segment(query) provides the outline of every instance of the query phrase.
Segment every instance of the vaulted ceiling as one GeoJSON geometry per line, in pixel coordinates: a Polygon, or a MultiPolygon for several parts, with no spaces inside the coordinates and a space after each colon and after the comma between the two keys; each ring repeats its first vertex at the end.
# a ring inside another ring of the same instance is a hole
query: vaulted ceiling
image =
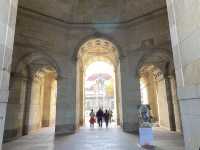
{"type": "Polygon", "coordinates": [[[72,23],[116,23],[127,22],[133,19],[147,14],[160,9],[166,7],[166,3],[165,0],[19,0],[19,6],[22,8],[42,14],[48,16],[63,20],[72,23]]]}
{"type": "Polygon", "coordinates": [[[96,61],[103,61],[109,63],[110,63],[115,66],[117,65],[118,61],[117,61],[119,56],[118,55],[118,51],[114,44],[109,41],[108,41],[104,39],[98,38],[94,38],[89,40],[81,46],[78,55],[78,59],[81,61],[82,65],[86,65],[84,66],[86,67],[92,63],[96,61]]]}

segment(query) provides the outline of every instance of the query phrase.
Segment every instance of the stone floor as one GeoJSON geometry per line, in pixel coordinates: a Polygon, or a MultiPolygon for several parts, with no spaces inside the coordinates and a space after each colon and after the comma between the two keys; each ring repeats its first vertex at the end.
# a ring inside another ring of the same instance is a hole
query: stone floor
{"type": "MultiPolygon", "coordinates": [[[[54,130],[51,128],[45,128],[33,134],[19,139],[13,142],[9,143],[3,145],[3,150],[139,150],[137,145],[138,141],[138,137],[134,135],[122,132],[120,128],[99,129],[99,128],[92,129],[84,128],[81,129],[75,134],[67,136],[62,136],[54,138],[54,130]]],[[[165,131],[166,130],[158,128],[154,132],[155,136],[155,140],[156,150],[184,150],[183,145],[183,138],[179,134],[165,131]]]]}

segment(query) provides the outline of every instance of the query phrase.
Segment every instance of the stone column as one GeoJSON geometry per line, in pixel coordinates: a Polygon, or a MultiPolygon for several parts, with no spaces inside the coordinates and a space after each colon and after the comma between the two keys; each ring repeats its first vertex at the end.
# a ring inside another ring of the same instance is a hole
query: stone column
{"type": "Polygon", "coordinates": [[[176,131],[181,133],[182,132],[182,128],[180,114],[180,106],[177,95],[177,88],[176,83],[175,74],[173,74],[169,76],[171,88],[172,99],[173,103],[174,111],[175,123],[176,127],[176,131]]]}
{"type": "Polygon", "coordinates": [[[166,88],[167,104],[168,104],[169,120],[170,130],[172,131],[176,131],[175,119],[174,108],[172,93],[171,88],[170,76],[168,75],[166,75],[164,76],[166,88]]]}
{"type": "Polygon", "coordinates": [[[26,95],[24,107],[23,123],[23,128],[22,135],[26,135],[29,134],[29,121],[30,113],[31,109],[30,111],[31,105],[30,107],[31,103],[31,96],[33,79],[33,75],[32,74],[34,73],[31,73],[31,74],[27,79],[26,91],[26,95]]]}
{"type": "Polygon", "coordinates": [[[117,118],[116,117],[117,121],[117,125],[121,125],[122,122],[121,121],[122,117],[121,119],[121,96],[120,98],[121,93],[120,78],[119,74],[120,76],[120,74],[117,69],[119,68],[115,67],[115,78],[114,83],[115,81],[114,86],[115,84],[114,88],[115,88],[114,90],[116,102],[115,101],[116,105],[115,103],[117,118]]]}
{"type": "Polygon", "coordinates": [[[196,150],[200,148],[200,127],[199,129],[200,121],[200,0],[167,0],[167,4],[169,19],[170,28],[172,43],[173,52],[174,58],[177,83],[178,96],[180,103],[181,114],[185,144],[185,150],[196,150]]]}
{"type": "Polygon", "coordinates": [[[30,99],[30,103],[28,124],[28,133],[34,132],[35,131],[41,128],[42,112],[42,106],[44,90],[44,79],[43,75],[38,75],[40,74],[35,73],[33,77],[31,90],[30,99]],[[35,117],[36,116],[38,117],[35,117]]]}
{"type": "Polygon", "coordinates": [[[180,106],[177,94],[177,88],[176,83],[175,74],[171,74],[173,75],[170,75],[171,89],[173,102],[174,108],[175,121],[176,125],[176,131],[181,133],[182,131],[181,117],[180,114],[180,106]]]}
{"type": "Polygon", "coordinates": [[[23,120],[26,97],[27,82],[27,78],[21,74],[16,73],[12,73],[12,75],[10,81],[10,86],[9,90],[10,90],[9,96],[9,100],[7,105],[7,109],[4,133],[4,141],[6,142],[16,138],[22,136],[23,126],[23,120]]]}
{"type": "Polygon", "coordinates": [[[76,64],[76,128],[77,128],[82,125],[83,125],[84,121],[84,92],[83,88],[84,84],[84,70],[81,62],[80,61],[79,59],[76,64]]]}
{"type": "Polygon", "coordinates": [[[168,102],[170,99],[168,92],[167,94],[167,90],[168,84],[166,82],[164,75],[159,71],[160,72],[155,71],[154,73],[156,82],[156,91],[158,107],[159,121],[159,125],[162,127],[164,127],[170,130],[170,119],[169,106],[168,102]]]}
{"type": "Polygon", "coordinates": [[[80,75],[79,79],[80,79],[79,83],[79,87],[77,88],[80,88],[80,95],[79,99],[80,97],[79,103],[80,101],[80,109],[79,107],[80,110],[79,119],[80,117],[79,121],[79,125],[82,126],[84,125],[85,117],[84,119],[85,114],[84,116],[85,111],[84,113],[84,106],[85,108],[84,103],[84,71],[82,70],[80,70],[80,74],[79,77],[80,75]]]}
{"type": "Polygon", "coordinates": [[[54,74],[53,76],[50,72],[50,74],[46,74],[44,78],[45,82],[44,80],[44,91],[43,106],[42,121],[42,127],[48,127],[50,126],[51,116],[51,105],[52,101],[51,103],[52,99],[51,98],[53,90],[52,84],[53,86],[54,74]]]}
{"type": "Polygon", "coordinates": [[[17,10],[18,0],[1,0],[0,3],[0,11],[1,9],[0,18],[0,66],[1,64],[0,71],[0,150],[1,150],[1,145],[3,137],[4,127],[4,126],[6,111],[7,104],[9,92],[8,90],[10,73],[10,67],[12,58],[13,44],[14,39],[15,27],[16,18],[17,10]]]}
{"type": "MultiPolygon", "coordinates": [[[[130,72],[134,72],[134,70],[132,71],[128,70],[130,69],[129,66],[128,57],[127,57],[120,59],[121,73],[121,81],[122,99],[122,104],[123,122],[122,126],[125,132],[137,132],[139,127],[138,122],[138,118],[137,114],[138,110],[138,105],[142,104],[141,103],[140,87],[140,83],[139,79],[136,74],[130,72]]],[[[134,65],[138,63],[132,64],[132,63],[130,64],[134,66],[130,66],[135,69],[137,67],[134,65]]]]}
{"type": "Polygon", "coordinates": [[[57,95],[56,114],[56,135],[74,133],[76,129],[77,125],[76,124],[76,63],[72,62],[67,62],[68,66],[66,75],[60,76],[58,78],[57,91],[58,91],[57,95]]]}

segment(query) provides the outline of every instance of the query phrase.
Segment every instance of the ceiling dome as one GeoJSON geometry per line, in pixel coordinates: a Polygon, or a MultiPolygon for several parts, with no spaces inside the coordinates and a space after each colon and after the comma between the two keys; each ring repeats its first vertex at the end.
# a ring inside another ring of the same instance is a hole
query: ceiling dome
{"type": "Polygon", "coordinates": [[[166,6],[166,4],[165,0],[19,0],[19,4],[21,8],[29,8],[26,10],[29,10],[37,12],[46,16],[50,16],[59,19],[61,19],[67,22],[72,23],[119,23],[131,21],[133,19],[142,16],[151,12],[162,8],[166,6]]]}

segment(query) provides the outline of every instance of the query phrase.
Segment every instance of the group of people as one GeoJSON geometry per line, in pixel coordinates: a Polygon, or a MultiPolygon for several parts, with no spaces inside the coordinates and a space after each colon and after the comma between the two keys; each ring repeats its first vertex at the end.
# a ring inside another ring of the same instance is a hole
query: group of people
{"type": "Polygon", "coordinates": [[[102,128],[103,122],[104,119],[106,126],[107,129],[110,121],[110,123],[112,122],[112,118],[113,114],[112,110],[105,110],[105,113],[100,107],[99,109],[96,113],[96,115],[93,109],[91,110],[90,114],[90,118],[89,123],[90,121],[90,127],[94,127],[95,122],[96,124],[96,120],[97,118],[97,122],[100,128],[101,126],[102,128]]]}

